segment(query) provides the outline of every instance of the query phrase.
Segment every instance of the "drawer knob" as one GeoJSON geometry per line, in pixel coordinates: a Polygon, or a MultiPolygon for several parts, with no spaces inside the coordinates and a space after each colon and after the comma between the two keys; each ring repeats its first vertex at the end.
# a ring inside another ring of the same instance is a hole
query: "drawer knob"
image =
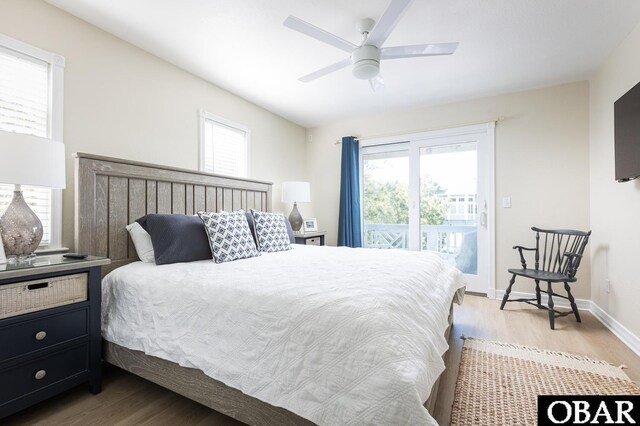
{"type": "Polygon", "coordinates": [[[43,379],[46,375],[46,371],[44,370],[38,370],[35,375],[35,379],[39,380],[43,379]]]}
{"type": "Polygon", "coordinates": [[[36,340],[41,341],[45,339],[47,335],[48,334],[44,331],[38,331],[40,332],[36,333],[35,338],[36,340]]]}

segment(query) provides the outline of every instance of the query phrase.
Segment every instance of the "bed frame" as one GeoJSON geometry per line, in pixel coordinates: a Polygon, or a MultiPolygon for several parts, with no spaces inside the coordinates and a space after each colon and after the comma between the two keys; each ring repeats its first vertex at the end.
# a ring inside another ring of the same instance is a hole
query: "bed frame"
{"type": "MultiPolygon", "coordinates": [[[[200,210],[214,211],[244,209],[272,210],[272,183],[254,180],[226,177],[202,172],[81,153],[75,153],[75,248],[77,252],[111,258],[111,265],[103,268],[103,275],[116,268],[138,260],[136,253],[125,226],[145,214],[154,213],[193,214],[200,210]]],[[[105,341],[103,341],[103,356],[105,361],[146,379],[233,418],[251,425],[308,425],[313,423],[283,408],[275,407],[205,375],[202,371],[186,367],[105,341]]],[[[434,385],[430,395],[424,406],[433,414],[440,379],[434,385]]],[[[445,338],[449,338],[453,316],[451,308],[445,338]]]]}

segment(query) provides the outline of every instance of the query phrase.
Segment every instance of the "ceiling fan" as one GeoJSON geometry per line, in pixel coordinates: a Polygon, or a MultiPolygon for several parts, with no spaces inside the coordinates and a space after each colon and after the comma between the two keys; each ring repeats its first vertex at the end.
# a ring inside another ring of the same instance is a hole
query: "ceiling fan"
{"type": "Polygon", "coordinates": [[[347,58],[309,74],[298,79],[303,82],[309,82],[346,67],[352,64],[352,72],[355,78],[369,80],[371,87],[374,91],[384,88],[384,81],[379,73],[381,60],[445,55],[453,54],[458,46],[457,42],[386,47],[382,46],[412,2],[414,0],[392,0],[389,6],[382,16],[377,24],[373,19],[367,18],[358,21],[356,27],[363,36],[363,40],[359,46],[354,44],[324,30],[293,16],[289,16],[282,24],[287,27],[313,38],[338,48],[350,54],[347,58]]]}

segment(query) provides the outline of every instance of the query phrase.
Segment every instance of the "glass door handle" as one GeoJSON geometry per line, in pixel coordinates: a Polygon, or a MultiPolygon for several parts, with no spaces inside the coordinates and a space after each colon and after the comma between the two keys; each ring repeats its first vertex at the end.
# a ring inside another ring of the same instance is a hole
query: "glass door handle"
{"type": "Polygon", "coordinates": [[[487,225],[487,214],[486,212],[482,212],[480,218],[480,222],[481,226],[486,227],[487,225]]]}

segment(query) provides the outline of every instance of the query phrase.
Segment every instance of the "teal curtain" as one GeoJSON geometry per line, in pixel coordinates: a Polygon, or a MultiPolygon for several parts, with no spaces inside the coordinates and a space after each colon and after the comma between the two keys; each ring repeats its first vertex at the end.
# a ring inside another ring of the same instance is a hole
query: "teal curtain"
{"type": "Polygon", "coordinates": [[[361,216],[360,195],[359,172],[359,148],[357,139],[352,136],[342,138],[341,182],[340,193],[339,225],[338,234],[338,246],[357,247],[362,247],[362,235],[361,216]]]}

